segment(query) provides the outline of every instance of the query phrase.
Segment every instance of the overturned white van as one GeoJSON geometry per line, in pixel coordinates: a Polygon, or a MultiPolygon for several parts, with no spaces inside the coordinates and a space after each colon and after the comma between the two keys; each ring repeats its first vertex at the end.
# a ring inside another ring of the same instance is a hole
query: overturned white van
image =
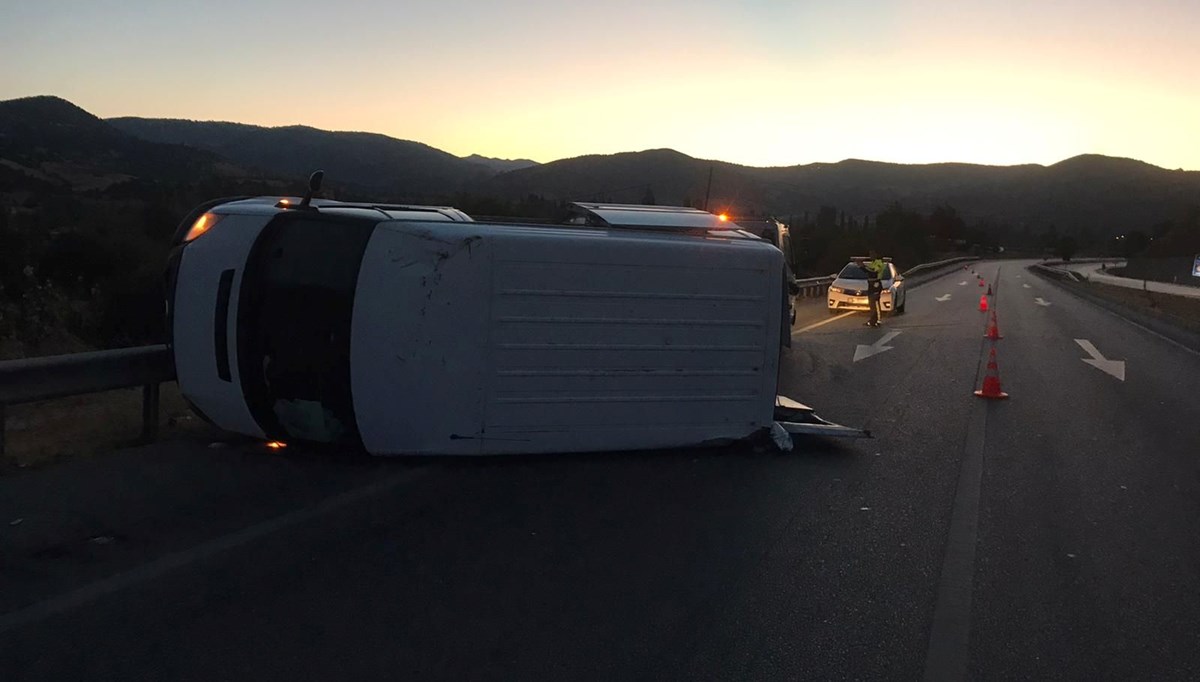
{"type": "Polygon", "coordinates": [[[693,209],[576,205],[583,219],[559,226],[475,222],[457,209],[257,198],[214,202],[199,209],[181,225],[169,267],[169,324],[179,386],[196,411],[222,429],[266,439],[313,441],[361,446],[371,453],[465,455],[602,451],[676,447],[723,442],[762,434],[780,422],[792,433],[859,436],[866,432],[822,422],[809,409],[775,396],[781,345],[789,337],[784,263],[779,249],[713,215],[693,209]]]}

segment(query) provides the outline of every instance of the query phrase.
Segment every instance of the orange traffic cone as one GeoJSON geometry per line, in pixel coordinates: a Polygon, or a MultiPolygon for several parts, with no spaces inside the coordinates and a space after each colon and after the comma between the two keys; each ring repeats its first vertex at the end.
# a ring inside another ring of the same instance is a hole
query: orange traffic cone
{"type": "Polygon", "coordinates": [[[991,286],[992,285],[988,285],[987,295],[991,296],[993,293],[991,286]]]}
{"type": "Polygon", "coordinates": [[[978,282],[978,286],[981,287],[985,286],[985,283],[983,279],[981,277],[978,282]]]}
{"type": "Polygon", "coordinates": [[[988,301],[986,295],[981,295],[979,305],[979,310],[982,312],[988,312],[988,301]]]}
{"type": "Polygon", "coordinates": [[[973,392],[977,396],[990,399],[1004,399],[1010,396],[1002,391],[998,373],[998,366],[996,362],[996,351],[994,345],[990,351],[987,366],[987,371],[984,379],[982,388],[973,392]]]}
{"type": "Polygon", "coordinates": [[[998,329],[997,319],[995,311],[992,311],[990,327],[984,337],[991,340],[999,340],[1003,338],[998,329]]]}

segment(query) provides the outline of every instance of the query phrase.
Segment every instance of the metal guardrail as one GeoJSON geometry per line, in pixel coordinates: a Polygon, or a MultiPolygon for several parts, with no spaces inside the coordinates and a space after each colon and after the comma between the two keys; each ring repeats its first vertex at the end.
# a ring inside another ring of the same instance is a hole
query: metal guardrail
{"type": "Polygon", "coordinates": [[[139,386],[143,388],[142,439],[149,442],[157,437],[160,384],[175,379],[175,373],[171,353],[165,345],[148,346],[43,357],[0,362],[0,458],[5,454],[5,406],[139,386]]]}
{"type": "MultiPolygon", "coordinates": [[[[836,274],[830,276],[794,280],[798,290],[797,297],[803,298],[824,297],[828,288],[836,278],[836,274]]],[[[959,257],[917,265],[902,273],[903,277],[907,278],[914,274],[918,274],[950,265],[965,262],[979,260],[974,256],[959,257]]]]}

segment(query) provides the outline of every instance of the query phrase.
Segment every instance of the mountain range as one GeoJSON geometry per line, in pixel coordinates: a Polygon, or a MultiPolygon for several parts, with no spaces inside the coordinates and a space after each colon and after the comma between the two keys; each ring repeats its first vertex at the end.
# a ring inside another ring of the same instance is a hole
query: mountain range
{"type": "Polygon", "coordinates": [[[325,169],[327,179],[346,194],[393,201],[449,201],[464,195],[513,200],[533,195],[552,201],[591,200],[703,205],[737,214],[765,214],[796,218],[829,205],[851,217],[873,215],[897,201],[908,209],[927,211],[941,204],[950,204],[970,223],[986,222],[1001,230],[1054,228],[1106,237],[1175,218],[1200,202],[1200,172],[1165,169],[1136,160],[1095,155],[1080,155],[1052,165],[993,166],[959,163],[909,165],[859,160],[765,168],[699,159],[668,149],[584,156],[539,164],[529,161],[456,156],[424,144],[373,133],[326,131],[304,126],[264,127],[235,123],[125,117],[103,120],[56,96],[0,101],[0,189],[48,184],[93,192],[118,191],[123,184],[142,182],[185,182],[202,174],[235,184],[242,178],[295,187],[315,168],[325,169]]]}

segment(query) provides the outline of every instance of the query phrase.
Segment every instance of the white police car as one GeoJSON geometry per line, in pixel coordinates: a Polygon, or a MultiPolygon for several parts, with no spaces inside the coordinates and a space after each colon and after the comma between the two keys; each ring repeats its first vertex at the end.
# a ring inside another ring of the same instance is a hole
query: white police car
{"type": "MultiPolygon", "coordinates": [[[[867,257],[855,257],[840,271],[828,289],[827,302],[830,315],[848,311],[869,311],[869,300],[867,295],[868,281],[868,273],[865,267],[867,257]]],[[[881,313],[892,312],[902,315],[905,311],[906,297],[906,289],[903,278],[889,258],[884,258],[885,268],[881,279],[883,288],[879,304],[881,313]]]]}

